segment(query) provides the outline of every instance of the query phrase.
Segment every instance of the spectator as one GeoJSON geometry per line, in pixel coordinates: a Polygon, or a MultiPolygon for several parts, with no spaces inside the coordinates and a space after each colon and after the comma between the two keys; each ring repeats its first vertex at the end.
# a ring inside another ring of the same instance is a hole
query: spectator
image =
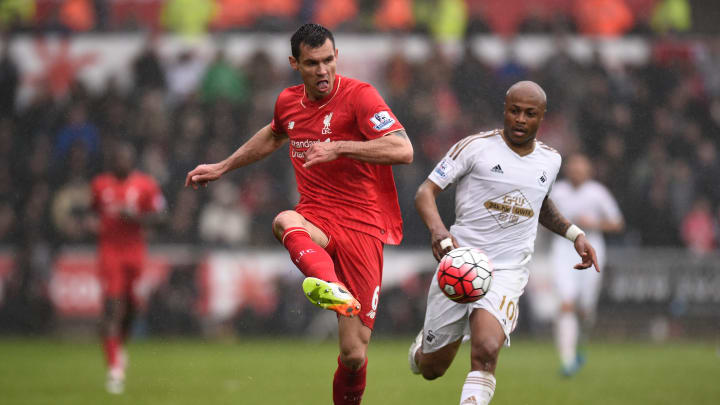
{"type": "Polygon", "coordinates": [[[462,39],[466,31],[468,18],[466,6],[464,0],[438,0],[432,17],[429,21],[429,25],[430,31],[436,41],[445,41],[462,39]]]}
{"type": "Polygon", "coordinates": [[[575,16],[579,30],[582,34],[592,36],[617,36],[623,34],[633,27],[634,23],[634,17],[625,0],[585,0],[576,2],[575,16]]]}
{"type": "MultiPolygon", "coordinates": [[[[258,21],[257,28],[273,31],[290,30],[296,22],[295,19],[299,11],[301,1],[293,0],[264,0],[261,2],[257,2],[258,21]]],[[[316,9],[318,6],[322,0],[316,0],[316,9]]]]}
{"type": "Polygon", "coordinates": [[[220,30],[227,30],[235,28],[247,28],[251,27],[255,24],[258,11],[258,2],[255,0],[217,0],[216,4],[217,10],[211,24],[212,28],[220,30]]]}
{"type": "Polygon", "coordinates": [[[63,241],[72,243],[85,242],[90,242],[92,238],[91,201],[90,188],[88,182],[76,177],[58,189],[54,196],[52,204],[52,220],[56,230],[63,241]]]}
{"type": "Polygon", "coordinates": [[[168,0],[163,9],[161,17],[162,25],[170,31],[189,37],[195,37],[206,33],[210,22],[213,18],[216,11],[214,2],[211,0],[168,0]]]}
{"type": "Polygon", "coordinates": [[[222,246],[235,247],[249,240],[250,232],[250,214],[238,201],[239,190],[231,182],[224,180],[211,190],[211,199],[203,208],[200,213],[199,226],[200,237],[203,241],[222,246]]]}
{"type": "Polygon", "coordinates": [[[313,21],[317,23],[332,29],[342,28],[353,23],[356,19],[358,11],[357,0],[317,0],[316,3],[313,21]]]}
{"type": "Polygon", "coordinates": [[[35,0],[3,0],[0,4],[0,29],[9,31],[20,26],[24,25],[30,21],[35,12],[36,2],[35,0]]]}
{"type": "Polygon", "coordinates": [[[692,208],[684,218],[681,225],[681,232],[683,243],[689,250],[698,255],[705,255],[716,249],[715,220],[710,203],[706,198],[699,196],[693,203],[692,208]]]}
{"type": "Polygon", "coordinates": [[[660,0],[651,14],[651,26],[657,32],[661,33],[674,32],[679,33],[686,32],[692,28],[691,7],[688,0],[660,0]]]}
{"type": "Polygon", "coordinates": [[[200,203],[197,193],[193,193],[191,189],[184,188],[180,188],[177,193],[174,199],[174,204],[171,204],[173,211],[170,218],[169,229],[169,234],[174,242],[187,243],[195,243],[197,238],[196,225],[196,219],[200,203]]]}
{"type": "Polygon", "coordinates": [[[134,61],[132,66],[135,88],[139,91],[143,91],[149,89],[164,89],[166,85],[165,75],[156,50],[156,38],[150,37],[145,42],[144,48],[134,61]]]}
{"type": "Polygon", "coordinates": [[[20,81],[18,68],[10,52],[10,46],[11,42],[7,36],[2,39],[2,45],[0,45],[0,118],[13,115],[15,110],[15,104],[19,82],[20,81]]]}
{"type": "Polygon", "coordinates": [[[185,49],[178,54],[176,62],[167,67],[166,75],[170,100],[174,102],[184,102],[191,96],[195,94],[196,90],[202,79],[205,69],[206,62],[198,57],[195,50],[190,49],[185,49]]]}
{"type": "Polygon", "coordinates": [[[697,143],[695,154],[689,160],[695,163],[694,171],[697,182],[695,185],[699,195],[703,195],[709,200],[712,205],[716,205],[720,204],[720,188],[718,185],[718,179],[720,179],[720,161],[715,143],[709,139],[703,139],[697,143]]]}
{"type": "Polygon", "coordinates": [[[65,0],[60,7],[60,18],[62,25],[74,31],[87,31],[92,29],[95,25],[95,12],[92,0],[65,0]]]}
{"type": "Polygon", "coordinates": [[[406,31],[412,29],[415,23],[413,12],[413,2],[410,0],[380,0],[374,15],[374,24],[377,29],[383,31],[406,31]]]}
{"type": "Polygon", "coordinates": [[[84,103],[80,102],[71,106],[68,115],[67,124],[58,133],[54,148],[54,154],[55,162],[60,163],[66,159],[71,148],[80,142],[86,150],[90,160],[87,164],[92,164],[98,159],[100,151],[100,138],[96,126],[89,121],[87,108],[84,103]]]}
{"type": "Polygon", "coordinates": [[[225,53],[220,49],[216,54],[215,59],[212,64],[208,67],[201,85],[201,97],[203,101],[212,103],[220,100],[224,100],[233,103],[244,103],[249,99],[250,95],[246,78],[240,70],[233,67],[227,59],[225,53]]]}

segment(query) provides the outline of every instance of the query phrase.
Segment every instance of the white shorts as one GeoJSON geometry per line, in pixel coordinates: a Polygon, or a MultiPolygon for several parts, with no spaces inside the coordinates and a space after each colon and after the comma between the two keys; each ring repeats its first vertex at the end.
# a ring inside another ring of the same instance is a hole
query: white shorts
{"type": "Polygon", "coordinates": [[[434,352],[451,343],[470,336],[469,317],[474,309],[485,309],[495,317],[503,328],[506,338],[505,345],[510,346],[510,335],[516,326],[519,315],[519,299],[523,292],[528,280],[529,272],[525,266],[511,269],[494,269],[492,284],[487,295],[474,303],[464,304],[454,302],[445,296],[438,286],[436,273],[429,288],[425,321],[423,329],[423,353],[434,352]]]}
{"type": "MultiPolygon", "coordinates": [[[[552,250],[552,262],[554,274],[554,282],[556,291],[561,302],[571,302],[576,304],[587,316],[592,317],[594,314],[600,291],[602,279],[602,273],[597,273],[593,267],[583,270],[577,270],[572,267],[581,261],[572,244],[565,241],[560,241],[560,243],[553,243],[552,250]]],[[[596,248],[597,252],[599,265],[602,267],[605,261],[604,253],[604,249],[596,248]]]]}

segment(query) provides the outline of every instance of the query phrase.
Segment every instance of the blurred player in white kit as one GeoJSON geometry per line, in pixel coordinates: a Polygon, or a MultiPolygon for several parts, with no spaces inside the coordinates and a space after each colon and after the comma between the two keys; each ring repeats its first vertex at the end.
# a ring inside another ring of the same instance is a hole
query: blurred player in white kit
{"type": "MultiPolygon", "coordinates": [[[[551,262],[553,267],[555,288],[561,302],[555,325],[555,340],[562,366],[561,373],[566,376],[574,376],[584,363],[584,356],[577,350],[581,327],[581,321],[588,328],[593,322],[602,279],[601,273],[572,270],[577,258],[577,253],[562,237],[552,236],[551,262]]],[[[550,195],[557,207],[567,218],[585,231],[587,238],[595,249],[600,267],[605,267],[606,251],[603,233],[620,233],[624,227],[624,220],[616,201],[607,188],[600,183],[592,179],[592,165],[588,157],[582,154],[575,154],[568,157],[563,171],[565,178],[555,184],[550,195]]]]}

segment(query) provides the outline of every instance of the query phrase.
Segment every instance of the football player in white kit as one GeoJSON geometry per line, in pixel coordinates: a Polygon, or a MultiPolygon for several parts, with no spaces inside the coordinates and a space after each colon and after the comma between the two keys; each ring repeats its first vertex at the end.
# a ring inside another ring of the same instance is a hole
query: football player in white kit
{"type": "Polygon", "coordinates": [[[594,249],[578,226],[572,224],[562,216],[548,196],[561,164],[561,157],[556,151],[535,139],[546,108],[546,93],[535,82],[523,81],[512,85],[506,94],[504,112],[504,128],[466,137],[453,146],[418,190],[415,198],[416,208],[430,232],[432,251],[437,260],[454,248],[463,246],[479,248],[487,254],[494,266],[492,286],[486,296],[474,303],[461,304],[450,301],[433,281],[429,290],[424,327],[408,351],[411,370],[429,380],[442,376],[451,364],[464,337],[468,336],[471,343],[471,370],[463,384],[460,405],[484,405],[489,403],[494,393],[496,380],[494,374],[500,349],[504,344],[509,345],[511,333],[517,324],[519,299],[528,280],[527,264],[533,252],[538,222],[554,232],[571,240],[582,261],[574,268],[598,267],[594,249]],[[438,194],[452,183],[457,183],[455,208],[456,221],[448,231],[439,214],[435,200],[438,194]]]}
{"type": "MultiPolygon", "coordinates": [[[[581,329],[578,316],[588,328],[594,321],[595,310],[601,285],[601,274],[584,271],[570,271],[576,259],[576,253],[562,237],[553,237],[551,253],[556,291],[560,300],[560,308],[555,324],[555,340],[562,366],[561,373],[566,376],[573,376],[584,363],[584,357],[577,349],[581,329]]],[[[558,209],[571,220],[587,232],[586,236],[596,250],[598,262],[601,266],[605,266],[605,243],[602,234],[621,232],[624,227],[624,221],[617,203],[605,186],[592,179],[592,164],[586,155],[574,154],[567,158],[563,171],[565,178],[554,185],[551,196],[558,209]]]]}

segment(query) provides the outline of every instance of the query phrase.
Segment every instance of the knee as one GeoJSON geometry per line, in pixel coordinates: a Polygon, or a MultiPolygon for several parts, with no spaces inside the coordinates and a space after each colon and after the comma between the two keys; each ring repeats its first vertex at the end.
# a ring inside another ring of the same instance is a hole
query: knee
{"type": "Polygon", "coordinates": [[[424,379],[431,381],[438,378],[443,376],[447,370],[447,368],[439,365],[429,364],[431,365],[421,365],[421,373],[424,379]]]}
{"type": "Polygon", "coordinates": [[[359,338],[346,340],[340,344],[340,360],[342,364],[351,369],[356,370],[363,366],[366,360],[367,352],[367,347],[370,342],[362,337],[357,337],[359,338]]]}
{"type": "Polygon", "coordinates": [[[302,223],[302,219],[301,215],[294,211],[290,210],[286,210],[281,212],[277,214],[272,223],[272,229],[275,236],[280,240],[282,239],[282,236],[285,230],[291,227],[296,226],[300,226],[302,223]]]}
{"type": "Polygon", "coordinates": [[[502,346],[501,342],[491,339],[484,339],[478,342],[473,342],[471,346],[471,365],[473,370],[493,371],[497,363],[499,352],[502,346]]]}
{"type": "Polygon", "coordinates": [[[361,348],[350,348],[348,349],[341,350],[340,355],[340,360],[343,365],[348,368],[353,370],[357,370],[362,367],[365,363],[366,359],[366,352],[361,348]]]}

